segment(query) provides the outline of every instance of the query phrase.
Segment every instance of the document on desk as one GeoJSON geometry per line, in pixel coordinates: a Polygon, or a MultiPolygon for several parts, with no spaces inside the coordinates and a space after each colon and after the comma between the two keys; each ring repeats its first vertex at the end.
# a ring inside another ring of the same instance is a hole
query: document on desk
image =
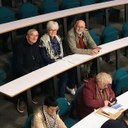
{"type": "Polygon", "coordinates": [[[90,59],[90,55],[78,54],[72,54],[74,55],[69,55],[63,58],[62,59],[69,62],[73,64],[77,64],[81,62],[86,61],[89,57],[90,59]]]}
{"type": "Polygon", "coordinates": [[[95,112],[101,115],[105,116],[112,119],[116,119],[121,115],[124,110],[122,105],[118,103],[116,103],[116,104],[110,107],[107,106],[107,107],[100,108],[95,112]]]}
{"type": "Polygon", "coordinates": [[[116,114],[119,110],[120,109],[122,108],[122,105],[117,103],[116,104],[110,107],[106,106],[108,107],[104,107],[102,108],[103,112],[107,113],[116,114]]]}

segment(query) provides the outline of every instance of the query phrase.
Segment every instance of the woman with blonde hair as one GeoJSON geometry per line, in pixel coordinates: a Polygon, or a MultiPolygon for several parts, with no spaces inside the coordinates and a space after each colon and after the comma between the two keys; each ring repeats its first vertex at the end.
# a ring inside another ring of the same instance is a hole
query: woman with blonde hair
{"type": "Polygon", "coordinates": [[[101,107],[108,106],[110,102],[114,97],[115,99],[115,95],[112,89],[111,88],[112,79],[110,75],[110,74],[103,72],[101,72],[97,74],[95,78],[91,78],[87,81],[85,85],[82,89],[78,97],[77,102],[77,112],[78,116],[80,119],[85,117],[87,115],[94,111],[94,109],[97,109],[101,107]]]}

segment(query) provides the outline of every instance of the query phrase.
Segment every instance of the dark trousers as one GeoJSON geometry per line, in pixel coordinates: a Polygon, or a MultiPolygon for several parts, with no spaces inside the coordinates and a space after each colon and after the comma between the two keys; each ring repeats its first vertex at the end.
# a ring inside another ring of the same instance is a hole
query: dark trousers
{"type": "Polygon", "coordinates": [[[75,67],[71,69],[67,72],[68,74],[68,79],[67,86],[71,89],[73,89],[77,83],[77,68],[75,67]]]}
{"type": "Polygon", "coordinates": [[[67,85],[67,73],[66,72],[59,74],[57,77],[59,78],[58,87],[58,96],[61,97],[65,97],[65,89],[67,85]]]}

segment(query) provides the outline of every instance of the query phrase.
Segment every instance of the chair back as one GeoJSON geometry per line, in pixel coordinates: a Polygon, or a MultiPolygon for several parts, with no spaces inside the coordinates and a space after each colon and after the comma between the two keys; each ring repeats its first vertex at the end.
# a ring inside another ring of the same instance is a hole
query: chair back
{"type": "Polygon", "coordinates": [[[103,43],[107,43],[118,39],[119,37],[118,31],[114,28],[109,25],[105,27],[102,33],[102,35],[103,43]]]}
{"type": "Polygon", "coordinates": [[[121,77],[127,74],[128,74],[128,72],[124,67],[120,67],[122,68],[117,69],[115,73],[114,72],[113,80],[113,84],[116,84],[120,78],[121,77]]]}
{"type": "Polygon", "coordinates": [[[120,95],[122,93],[127,90],[128,92],[128,74],[125,75],[121,77],[120,78],[116,84],[115,88],[113,89],[115,93],[116,96],[120,95]]]}
{"type": "Polygon", "coordinates": [[[22,4],[19,9],[18,14],[18,18],[23,19],[23,18],[32,17],[38,15],[38,11],[37,7],[32,4],[28,2],[27,2],[23,4],[22,4]]]}
{"type": "Polygon", "coordinates": [[[26,120],[24,125],[23,128],[31,128],[31,126],[32,114],[30,114],[26,120]]]}
{"type": "Polygon", "coordinates": [[[80,6],[80,2],[76,0],[62,0],[62,2],[60,4],[60,8],[63,9],[68,9],[76,7],[79,7],[80,6]]]}
{"type": "Polygon", "coordinates": [[[119,81],[119,79],[127,74],[128,74],[128,72],[124,67],[120,67],[122,68],[117,69],[114,74],[113,77],[112,85],[112,89],[115,90],[116,86],[119,81]]]}
{"type": "Polygon", "coordinates": [[[55,1],[51,0],[50,1],[46,1],[42,2],[42,5],[41,3],[40,9],[39,9],[41,14],[46,13],[54,12],[59,10],[59,6],[58,5],[55,1]]]}
{"type": "Polygon", "coordinates": [[[71,106],[70,108],[70,103],[68,102],[66,98],[61,98],[63,97],[57,99],[57,100],[59,108],[60,109],[59,114],[60,116],[64,116],[69,113],[71,106]]]}
{"type": "Polygon", "coordinates": [[[101,40],[100,42],[100,36],[97,35],[93,30],[89,30],[89,32],[92,38],[96,44],[96,45],[100,45],[101,40]]]}
{"type": "Polygon", "coordinates": [[[128,35],[128,22],[125,22],[122,27],[122,35],[123,37],[127,37],[128,35]]]}
{"type": "Polygon", "coordinates": [[[74,118],[70,118],[70,113],[69,115],[71,108],[70,103],[68,102],[66,98],[58,98],[57,100],[60,111],[59,110],[59,115],[63,120],[65,124],[67,127],[68,128],[70,128],[78,122],[79,121],[72,119],[74,118]]]}
{"type": "Polygon", "coordinates": [[[81,6],[94,4],[95,2],[95,0],[80,0],[81,6]]]}
{"type": "Polygon", "coordinates": [[[0,7],[0,24],[12,21],[16,20],[15,19],[15,13],[13,11],[6,7],[0,7]]]}

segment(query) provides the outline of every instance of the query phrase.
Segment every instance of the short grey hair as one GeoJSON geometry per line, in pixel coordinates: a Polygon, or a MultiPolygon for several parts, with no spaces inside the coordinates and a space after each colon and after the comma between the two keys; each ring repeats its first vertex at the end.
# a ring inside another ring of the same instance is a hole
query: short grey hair
{"type": "Polygon", "coordinates": [[[47,24],[47,30],[50,30],[52,27],[53,25],[58,31],[59,27],[59,26],[57,22],[53,21],[49,21],[47,24]]]}
{"type": "Polygon", "coordinates": [[[37,31],[38,32],[36,29],[32,28],[33,29],[29,29],[27,32],[27,35],[31,35],[32,32],[37,31]]]}
{"type": "Polygon", "coordinates": [[[101,72],[97,74],[96,77],[96,82],[100,82],[103,83],[107,81],[107,82],[111,84],[112,83],[112,79],[111,75],[105,72],[101,72]]]}

